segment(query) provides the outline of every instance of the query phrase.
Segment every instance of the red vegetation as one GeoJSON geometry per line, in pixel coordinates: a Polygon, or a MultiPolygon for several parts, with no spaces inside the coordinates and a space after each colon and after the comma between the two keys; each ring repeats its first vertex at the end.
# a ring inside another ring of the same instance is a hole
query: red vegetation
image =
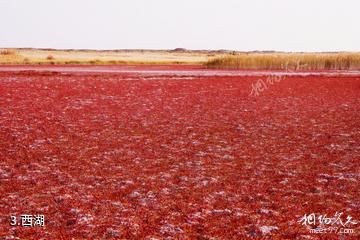
{"type": "MultiPolygon", "coordinates": [[[[288,77],[265,91],[258,97],[249,97],[251,85],[258,77],[221,76],[194,76],[121,73],[0,72],[0,238],[19,237],[23,239],[120,239],[164,239],[241,239],[248,238],[295,239],[339,239],[335,234],[310,234],[309,229],[297,222],[305,214],[314,213],[332,215],[339,211],[360,221],[360,194],[359,190],[360,170],[360,82],[358,77],[288,77]],[[45,228],[10,227],[10,215],[45,214],[45,228]]],[[[358,224],[354,233],[345,239],[357,239],[359,232],[358,224]]]]}

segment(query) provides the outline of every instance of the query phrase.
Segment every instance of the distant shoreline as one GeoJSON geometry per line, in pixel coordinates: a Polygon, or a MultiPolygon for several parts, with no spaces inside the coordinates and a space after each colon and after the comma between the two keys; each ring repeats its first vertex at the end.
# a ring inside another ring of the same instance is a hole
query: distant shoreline
{"type": "MultiPolygon", "coordinates": [[[[182,48],[178,48],[170,50],[132,49],[105,50],[83,49],[63,49],[41,48],[0,48],[0,64],[26,65],[30,64],[45,65],[118,65],[141,64],[197,64],[206,65],[210,62],[217,59],[221,59],[234,56],[252,56],[265,55],[271,58],[278,55],[293,55],[312,54],[307,52],[297,52],[265,51],[251,51],[247,52],[243,51],[223,50],[191,50],[182,48]]],[[[360,54],[357,52],[347,52],[325,52],[311,53],[316,55],[331,54],[360,54]]]]}

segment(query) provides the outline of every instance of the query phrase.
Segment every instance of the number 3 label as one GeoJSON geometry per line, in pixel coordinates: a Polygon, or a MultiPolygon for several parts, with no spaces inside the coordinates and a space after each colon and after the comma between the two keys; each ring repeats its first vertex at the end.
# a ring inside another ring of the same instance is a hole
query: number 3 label
{"type": "Polygon", "coordinates": [[[12,226],[16,226],[17,222],[17,220],[16,216],[11,216],[11,221],[10,225],[12,226]]]}

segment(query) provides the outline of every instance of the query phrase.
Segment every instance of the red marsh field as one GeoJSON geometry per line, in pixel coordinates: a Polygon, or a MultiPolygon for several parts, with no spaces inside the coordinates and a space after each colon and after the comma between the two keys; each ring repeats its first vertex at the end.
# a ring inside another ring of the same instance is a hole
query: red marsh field
{"type": "MultiPolygon", "coordinates": [[[[344,223],[349,215],[354,220],[360,220],[360,72],[330,72],[294,73],[209,70],[197,65],[179,66],[168,65],[156,66],[0,66],[0,239],[117,239],[339,239],[337,234],[310,234],[310,229],[320,225],[303,225],[300,221],[305,214],[334,216],[338,211],[344,223]],[[18,217],[23,214],[41,214],[45,216],[45,228],[11,226],[11,216],[18,217]],[[269,80],[269,73],[278,76],[269,80]]],[[[355,230],[345,239],[359,239],[359,224],[348,223],[347,227],[355,230]]]]}

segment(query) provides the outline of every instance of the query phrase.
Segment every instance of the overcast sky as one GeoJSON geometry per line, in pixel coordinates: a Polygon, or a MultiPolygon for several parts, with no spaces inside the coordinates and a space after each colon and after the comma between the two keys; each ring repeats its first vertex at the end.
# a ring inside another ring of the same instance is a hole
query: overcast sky
{"type": "Polygon", "coordinates": [[[193,49],[271,50],[292,51],[360,51],[360,0],[177,0],[22,0],[0,0],[0,47],[72,48],[87,49],[171,49],[179,47],[193,49]]]}

